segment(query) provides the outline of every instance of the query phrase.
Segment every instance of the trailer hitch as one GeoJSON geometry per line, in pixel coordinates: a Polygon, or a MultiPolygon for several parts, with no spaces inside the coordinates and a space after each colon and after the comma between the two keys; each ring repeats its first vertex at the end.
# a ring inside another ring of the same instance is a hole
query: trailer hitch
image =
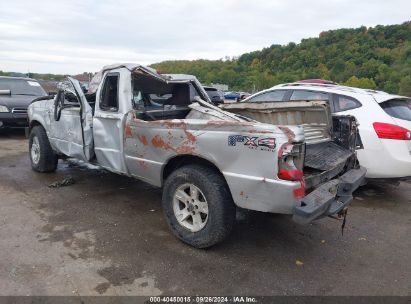
{"type": "Polygon", "coordinates": [[[342,220],[341,232],[343,236],[344,229],[346,224],[346,220],[348,212],[348,207],[345,207],[339,211],[336,216],[334,215],[329,215],[329,217],[338,220],[342,220]]]}

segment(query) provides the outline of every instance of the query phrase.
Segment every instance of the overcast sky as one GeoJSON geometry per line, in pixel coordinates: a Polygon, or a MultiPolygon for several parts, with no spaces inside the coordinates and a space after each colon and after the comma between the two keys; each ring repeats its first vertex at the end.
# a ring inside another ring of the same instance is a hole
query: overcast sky
{"type": "Polygon", "coordinates": [[[85,71],[97,71],[104,65],[116,62],[133,62],[146,64],[175,59],[218,59],[227,56],[235,56],[275,44],[286,44],[291,41],[298,42],[303,38],[316,37],[324,30],[352,27],[383,25],[401,23],[411,19],[411,0],[405,0],[271,0],[79,0],[62,1],[54,0],[1,0],[0,5],[0,70],[24,72],[77,73],[85,71]]]}

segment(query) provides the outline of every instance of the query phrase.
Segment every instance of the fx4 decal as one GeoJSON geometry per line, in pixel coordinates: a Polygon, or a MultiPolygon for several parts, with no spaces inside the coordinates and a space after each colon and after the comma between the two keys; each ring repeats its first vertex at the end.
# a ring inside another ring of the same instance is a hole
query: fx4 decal
{"type": "Polygon", "coordinates": [[[231,135],[229,136],[228,137],[228,145],[231,146],[237,146],[237,143],[242,143],[243,145],[248,147],[254,149],[260,148],[260,150],[268,150],[266,151],[274,150],[276,147],[276,139],[274,138],[262,138],[251,136],[235,135],[231,135]]]}

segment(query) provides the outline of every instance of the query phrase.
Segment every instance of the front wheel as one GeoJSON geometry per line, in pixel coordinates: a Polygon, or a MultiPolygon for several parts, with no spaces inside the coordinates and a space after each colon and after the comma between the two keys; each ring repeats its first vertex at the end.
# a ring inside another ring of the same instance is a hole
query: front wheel
{"type": "Polygon", "coordinates": [[[166,219],[174,234],[185,243],[198,248],[204,248],[212,246],[222,241],[228,236],[232,229],[235,219],[235,213],[236,209],[225,181],[222,175],[214,169],[203,166],[193,165],[189,165],[180,168],[173,172],[166,180],[164,185],[162,203],[166,219]]]}
{"type": "Polygon", "coordinates": [[[42,126],[36,126],[31,129],[29,140],[29,151],[32,169],[38,172],[52,172],[56,170],[58,162],[58,156],[54,152],[51,146],[46,132],[42,126]]]}

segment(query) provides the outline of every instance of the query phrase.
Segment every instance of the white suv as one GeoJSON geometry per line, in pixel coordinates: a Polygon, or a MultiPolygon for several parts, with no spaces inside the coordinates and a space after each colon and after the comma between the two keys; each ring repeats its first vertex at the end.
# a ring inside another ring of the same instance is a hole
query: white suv
{"type": "Polygon", "coordinates": [[[367,178],[387,178],[404,179],[411,178],[411,98],[389,94],[384,92],[348,87],[330,83],[326,84],[298,82],[278,85],[266,90],[256,93],[241,102],[248,102],[286,101],[309,100],[329,100],[333,115],[353,115],[359,123],[358,159],[361,165],[367,169],[367,178]]]}

